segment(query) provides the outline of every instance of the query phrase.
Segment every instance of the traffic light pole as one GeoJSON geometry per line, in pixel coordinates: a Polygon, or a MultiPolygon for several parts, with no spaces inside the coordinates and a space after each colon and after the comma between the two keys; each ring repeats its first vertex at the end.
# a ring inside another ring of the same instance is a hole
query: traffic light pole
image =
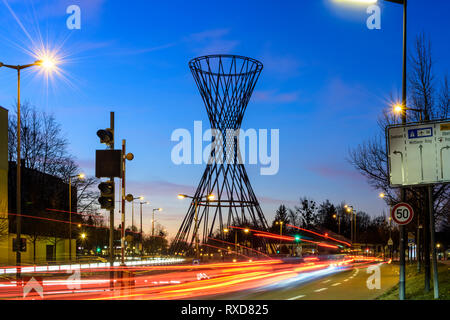
{"type": "MultiPolygon", "coordinates": [[[[113,207],[110,211],[110,222],[109,243],[109,255],[110,267],[112,268],[114,264],[115,253],[114,242],[114,205],[113,207]]],[[[114,119],[114,112],[110,112],[110,128],[114,135],[114,119]]],[[[114,286],[114,281],[113,283],[114,276],[114,272],[111,268],[110,275],[110,286],[114,286]]],[[[113,140],[111,144],[110,145],[110,149],[113,150],[114,148],[114,137],[113,140]]],[[[114,185],[114,177],[109,178],[113,183],[114,185]]],[[[115,193],[115,189],[114,187],[114,191],[115,193]]],[[[114,196],[113,199],[114,201],[114,196]]]]}
{"type": "Polygon", "coordinates": [[[121,265],[124,266],[125,264],[125,174],[126,152],[126,141],[124,138],[122,141],[122,196],[121,229],[121,265]]]}

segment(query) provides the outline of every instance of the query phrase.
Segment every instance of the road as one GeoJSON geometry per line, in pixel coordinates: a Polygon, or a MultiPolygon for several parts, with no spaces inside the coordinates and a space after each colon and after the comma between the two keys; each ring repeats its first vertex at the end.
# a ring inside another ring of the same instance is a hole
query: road
{"type": "MultiPolygon", "coordinates": [[[[225,295],[217,295],[209,298],[217,299],[246,300],[372,300],[384,292],[397,284],[399,279],[398,270],[398,266],[385,263],[379,265],[380,271],[380,288],[369,289],[367,285],[367,280],[373,273],[367,273],[367,269],[369,265],[346,269],[331,275],[305,281],[294,282],[289,285],[283,286],[269,286],[253,290],[253,292],[237,293],[225,295]]],[[[370,264],[371,267],[378,264],[370,264]]]]}
{"type": "Polygon", "coordinates": [[[274,299],[278,300],[317,299],[372,299],[398,282],[397,267],[374,258],[360,257],[342,257],[330,259],[325,257],[290,260],[275,259],[252,261],[206,263],[201,265],[182,265],[178,264],[159,266],[113,267],[114,275],[113,280],[109,278],[111,268],[81,270],[41,273],[26,275],[24,283],[18,283],[12,278],[0,282],[0,299],[13,299],[92,300],[120,300],[143,299],[160,300],[185,299],[242,299],[251,300],[274,299]],[[367,272],[368,266],[380,270],[381,288],[370,290],[367,286],[367,281],[370,276],[367,272]],[[38,290],[29,290],[31,285],[38,290]]]}

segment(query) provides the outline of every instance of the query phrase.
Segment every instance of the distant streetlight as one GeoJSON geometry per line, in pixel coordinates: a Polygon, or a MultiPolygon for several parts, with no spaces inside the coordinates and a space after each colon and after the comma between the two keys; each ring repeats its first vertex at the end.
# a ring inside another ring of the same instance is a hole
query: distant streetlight
{"type": "Polygon", "coordinates": [[[154,237],[154,229],[155,215],[155,211],[162,211],[162,208],[155,208],[153,209],[152,210],[152,237],[154,237]]]}
{"type": "Polygon", "coordinates": [[[281,245],[282,239],[281,241],[282,231],[283,221],[279,220],[281,221],[276,221],[275,223],[276,225],[280,225],[280,241],[279,248],[281,251],[281,245]]]}
{"type": "MultiPolygon", "coordinates": [[[[145,202],[140,201],[142,202],[138,203],[140,204],[140,233],[141,251],[141,257],[143,254],[143,237],[142,220],[142,206],[145,204],[149,204],[151,203],[147,201],[145,202]]],[[[143,197],[141,197],[142,199],[140,200],[143,200],[143,197]]]]}
{"type": "MultiPolygon", "coordinates": [[[[181,199],[188,198],[192,199],[194,203],[195,217],[194,219],[195,221],[194,231],[195,235],[195,253],[196,259],[199,259],[199,247],[198,226],[198,204],[199,198],[197,197],[190,196],[185,194],[178,194],[178,199],[181,199]]],[[[209,195],[201,197],[200,197],[200,201],[203,201],[204,198],[207,202],[214,200],[215,196],[213,194],[209,194],[209,195]]]]}
{"type": "MultiPolygon", "coordinates": [[[[134,201],[137,200],[143,200],[144,198],[143,196],[135,197],[131,194],[127,194],[127,195],[125,198],[127,201],[132,203],[132,216],[131,231],[133,235],[132,236],[133,245],[134,243],[134,201]]],[[[134,256],[135,252],[133,249],[133,254],[134,256]]]]}
{"type": "MultiPolygon", "coordinates": [[[[21,244],[21,124],[20,91],[20,78],[21,70],[34,66],[39,66],[48,72],[54,70],[56,65],[56,60],[48,56],[43,56],[40,60],[36,60],[34,63],[25,65],[10,65],[0,62],[0,67],[4,67],[16,70],[17,72],[17,139],[16,172],[16,232],[17,242],[15,243],[21,244]]],[[[16,249],[16,265],[19,266],[21,265],[21,251],[16,249]]],[[[20,268],[18,268],[17,274],[17,278],[20,279],[20,268]]]]}
{"type": "Polygon", "coordinates": [[[72,258],[72,248],[71,244],[72,236],[72,218],[71,220],[72,212],[72,199],[71,192],[72,182],[72,178],[77,178],[82,180],[85,178],[85,174],[84,173],[80,173],[76,175],[70,175],[69,178],[69,262],[71,262],[72,258]]]}
{"type": "Polygon", "coordinates": [[[350,212],[351,218],[351,240],[352,242],[356,242],[356,212],[353,207],[353,206],[345,204],[344,207],[349,214],[350,212]]]}
{"type": "Polygon", "coordinates": [[[380,198],[384,198],[386,195],[384,193],[380,193],[379,196],[380,198]]]}
{"type": "Polygon", "coordinates": [[[334,215],[333,213],[333,218],[338,220],[338,234],[340,234],[340,223],[341,225],[340,221],[340,217],[336,212],[334,215]]]}
{"type": "Polygon", "coordinates": [[[84,239],[82,240],[86,239],[86,233],[81,233],[80,237],[82,238],[80,239],[84,239]]]}

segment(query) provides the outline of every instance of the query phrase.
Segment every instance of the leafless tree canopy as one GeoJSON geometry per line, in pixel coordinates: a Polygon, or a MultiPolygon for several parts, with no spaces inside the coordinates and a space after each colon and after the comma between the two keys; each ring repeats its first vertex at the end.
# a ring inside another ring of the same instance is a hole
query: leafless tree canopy
{"type": "MultiPolygon", "coordinates": [[[[409,93],[408,106],[417,109],[422,109],[422,120],[426,121],[434,119],[448,119],[449,113],[449,91],[447,75],[445,75],[439,85],[435,79],[432,56],[431,43],[422,33],[416,38],[414,51],[410,58],[409,68],[409,93]]],[[[349,152],[349,161],[362,175],[366,177],[369,184],[375,189],[383,191],[386,195],[387,204],[399,202],[399,191],[389,187],[389,177],[387,163],[387,154],[385,138],[385,130],[388,125],[398,123],[400,119],[391,113],[392,106],[387,106],[378,119],[380,131],[378,135],[360,144],[349,152]]],[[[435,185],[433,192],[434,205],[437,221],[442,222],[448,220],[450,203],[450,187],[446,185],[435,185]]],[[[422,197],[420,188],[409,188],[407,194],[411,197],[418,199],[422,197]]],[[[419,121],[420,113],[408,113],[408,120],[413,121],[419,121]]]]}
{"type": "MultiPolygon", "coordinates": [[[[27,102],[21,104],[21,158],[24,162],[25,167],[31,169],[60,178],[64,181],[68,182],[70,176],[77,174],[80,170],[73,157],[68,151],[68,147],[69,143],[63,134],[61,126],[56,121],[54,116],[45,112],[41,112],[29,103],[27,102]]],[[[98,211],[98,204],[96,200],[98,197],[98,192],[93,187],[97,182],[96,178],[88,177],[83,180],[73,179],[72,184],[77,187],[78,193],[78,203],[77,207],[79,212],[86,212],[91,214],[98,211]]],[[[9,161],[16,161],[17,149],[17,110],[14,114],[10,114],[9,118],[8,133],[8,155],[9,161]]],[[[18,110],[15,107],[11,109],[18,110]]]]}

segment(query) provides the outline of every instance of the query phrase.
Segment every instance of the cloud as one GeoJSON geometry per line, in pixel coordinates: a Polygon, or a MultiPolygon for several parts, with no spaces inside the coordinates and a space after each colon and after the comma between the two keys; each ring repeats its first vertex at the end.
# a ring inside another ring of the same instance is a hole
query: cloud
{"type": "Polygon", "coordinates": [[[300,67],[303,65],[298,58],[287,55],[280,55],[266,54],[262,56],[261,60],[264,66],[265,71],[282,76],[283,78],[296,76],[300,74],[300,67]]]}
{"type": "Polygon", "coordinates": [[[216,54],[230,53],[238,46],[240,42],[236,40],[224,39],[230,32],[230,30],[222,28],[223,29],[213,29],[191,34],[184,38],[184,41],[191,46],[191,50],[195,52],[199,55],[216,54]]]}
{"type": "Polygon", "coordinates": [[[288,103],[297,101],[299,97],[299,92],[282,93],[278,93],[277,90],[268,90],[264,91],[255,91],[253,95],[254,102],[255,101],[259,102],[272,103],[288,103]]]}
{"type": "Polygon", "coordinates": [[[354,181],[356,180],[361,181],[365,181],[363,176],[354,170],[350,170],[345,168],[340,168],[333,164],[317,164],[308,167],[309,170],[323,177],[331,179],[339,178],[340,179],[345,178],[354,181]]]}
{"type": "Polygon", "coordinates": [[[187,185],[179,184],[161,180],[153,181],[146,181],[146,182],[127,180],[127,187],[131,190],[139,190],[140,194],[156,196],[161,197],[167,197],[171,198],[176,199],[176,195],[180,193],[192,194],[196,191],[196,187],[192,185],[187,185]]]}

